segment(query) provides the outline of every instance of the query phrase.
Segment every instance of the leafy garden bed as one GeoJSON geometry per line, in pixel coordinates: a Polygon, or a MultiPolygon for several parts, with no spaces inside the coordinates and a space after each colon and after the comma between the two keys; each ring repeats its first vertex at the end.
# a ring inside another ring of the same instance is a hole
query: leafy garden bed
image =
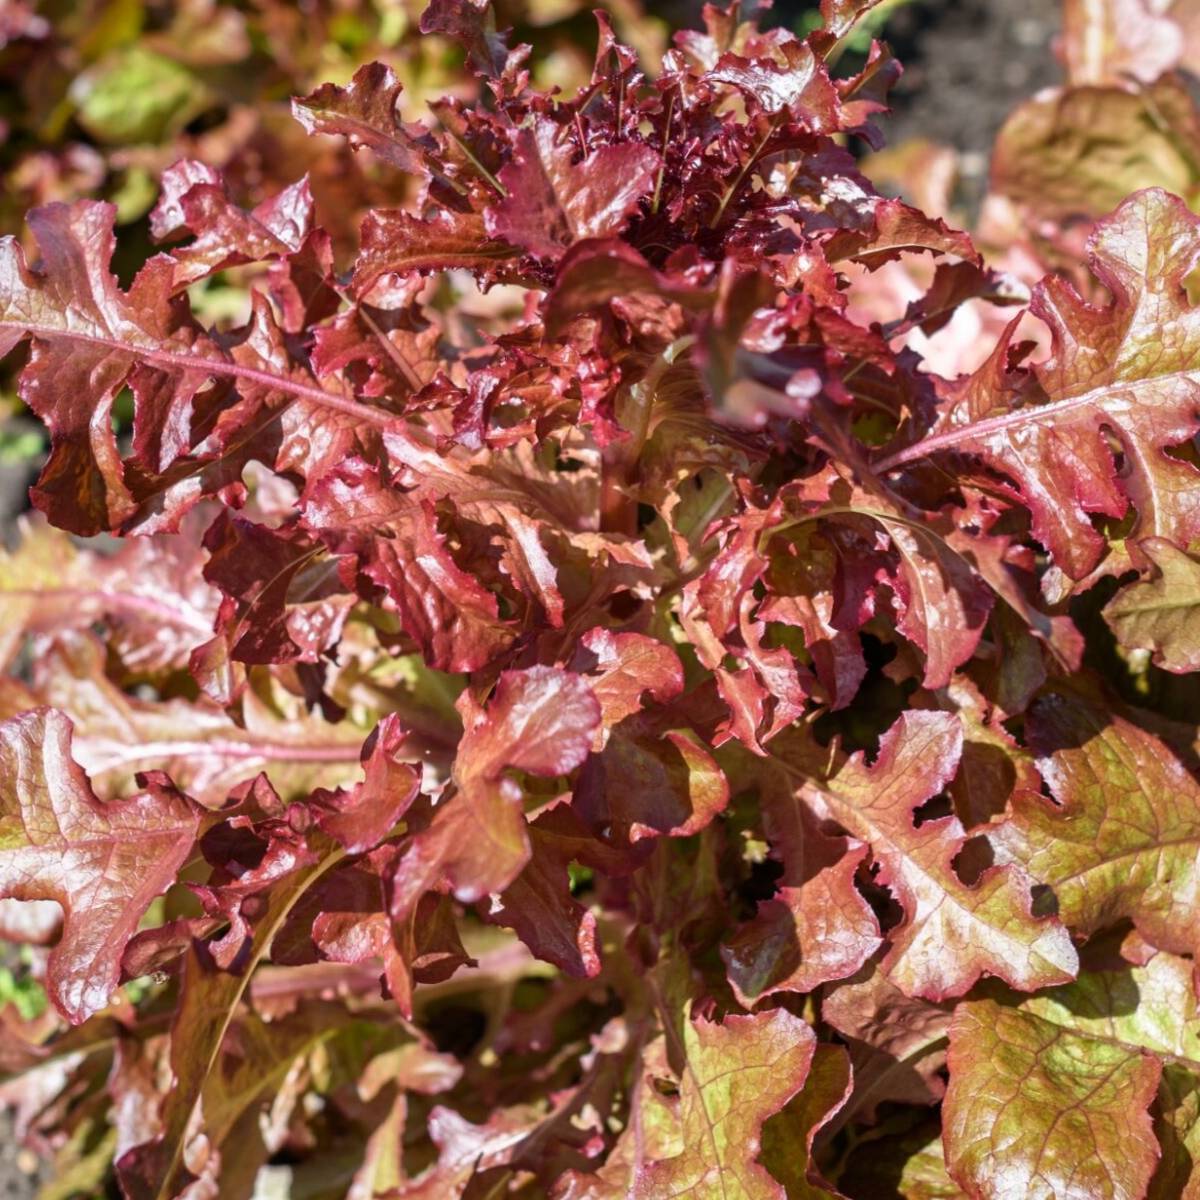
{"type": "Polygon", "coordinates": [[[1002,128],[975,236],[954,227],[954,155],[929,143],[886,152],[875,124],[899,71],[884,45],[843,58],[871,0],[824,0],[823,25],[802,37],[714,8],[664,50],[626,47],[601,13],[594,61],[556,94],[544,58],[511,41],[473,0],[435,0],[397,45],[440,64],[428,106],[387,62],[367,62],[293,101],[328,192],[319,203],[307,177],[247,198],[242,155],[170,165],[143,230],[164,248],[133,272],[120,268],[113,205],[83,198],[33,208],[23,237],[0,241],[0,342],[50,443],[19,545],[0,562],[0,934],[26,950],[51,1004],[7,1004],[0,1059],[20,1135],[52,1163],[46,1195],[400,1197],[1172,1197],[1200,1190],[1200,1032],[1195,977],[1200,811],[1194,693],[1200,596],[1196,288],[1200,120],[1181,75],[1200,29],[1188,3],[1065,5],[1062,87],[1024,103],[1002,128]]]}

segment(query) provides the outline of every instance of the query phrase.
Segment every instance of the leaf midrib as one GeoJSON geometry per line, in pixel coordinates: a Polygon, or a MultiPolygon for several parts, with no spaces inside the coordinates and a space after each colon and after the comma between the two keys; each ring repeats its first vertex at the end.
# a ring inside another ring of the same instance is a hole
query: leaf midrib
{"type": "Polygon", "coordinates": [[[179,371],[188,370],[243,379],[311,400],[321,405],[390,430],[408,429],[406,422],[393,415],[313,386],[256,368],[248,367],[224,358],[210,358],[140,346],[109,337],[9,320],[0,320],[0,329],[9,329],[47,341],[60,340],[80,342],[127,354],[138,360],[179,371]]]}
{"type": "Polygon", "coordinates": [[[1200,596],[1194,596],[1186,600],[1165,600],[1155,603],[1143,603],[1127,604],[1109,609],[1106,615],[1110,620],[1123,619],[1149,613],[1190,609],[1200,609],[1200,596]]]}
{"type": "Polygon", "coordinates": [[[135,748],[127,748],[127,753],[109,757],[101,762],[91,761],[92,771],[109,771],[140,762],[184,758],[211,758],[276,761],[355,763],[361,759],[361,742],[312,744],[271,741],[181,740],[174,741],[143,741],[135,748]]]}
{"type": "Polygon", "coordinates": [[[887,472],[905,464],[967,441],[985,438],[1011,428],[1046,421],[1052,422],[1061,415],[1091,406],[1100,407],[1109,398],[1143,387],[1185,380],[1197,381],[1200,368],[1187,368],[1141,379],[1109,384],[1048,404],[1017,410],[978,421],[926,437],[885,457],[874,464],[877,471],[887,472]]]}
{"type": "Polygon", "coordinates": [[[300,898],[323,876],[347,856],[342,847],[334,847],[309,873],[292,893],[283,895],[279,910],[271,915],[255,936],[249,960],[234,985],[225,1007],[214,1029],[214,1037],[206,1055],[196,1091],[178,1135],[174,1140],[158,1193],[158,1200],[166,1200],[184,1151],[187,1125],[201,1099],[204,1084],[215,1066],[234,1014],[256,969],[269,952],[275,936],[300,898]]]}
{"type": "Polygon", "coordinates": [[[169,623],[201,633],[206,637],[212,636],[212,626],[201,619],[197,610],[187,604],[177,609],[154,598],[137,592],[100,587],[92,588],[82,586],[6,587],[0,585],[0,599],[7,597],[34,600],[49,598],[62,598],[66,599],[94,597],[118,610],[122,609],[153,616],[169,623]]]}
{"type": "MultiPolygon", "coordinates": [[[[1024,1019],[1037,1021],[1068,1035],[1101,1043],[1137,1056],[1150,1055],[1164,1062],[1180,1066],[1193,1072],[1200,1073],[1200,1060],[1156,1048],[1150,1045],[1127,1041],[1112,1034],[1082,1028],[1058,1021],[1043,1013],[1033,1011],[1019,1005],[1004,1005],[999,1005],[1016,1012],[1024,1019]]],[[[1103,1016],[1099,1019],[1111,1019],[1103,1016]]]]}
{"type": "MultiPolygon", "coordinates": [[[[1039,876],[1039,881],[1054,887],[1071,882],[1090,873],[1140,855],[1156,853],[1176,847],[1192,845],[1200,848],[1200,830],[1188,837],[1154,843],[1128,850],[1094,861],[1085,867],[1059,877],[1039,876]]],[[[1061,845],[1063,840],[1055,838],[1061,845]]]]}

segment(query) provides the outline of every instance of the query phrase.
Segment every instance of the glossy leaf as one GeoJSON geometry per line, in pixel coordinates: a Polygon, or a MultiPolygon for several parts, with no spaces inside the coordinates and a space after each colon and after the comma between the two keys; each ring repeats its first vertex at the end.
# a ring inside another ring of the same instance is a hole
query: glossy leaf
{"type": "Polygon", "coordinates": [[[396,110],[402,86],[391,69],[379,62],[361,67],[345,88],[326,83],[309,95],[294,101],[293,107],[297,120],[311,133],[343,135],[355,149],[367,148],[384,161],[402,170],[420,174],[426,170],[427,155],[433,151],[433,141],[422,128],[405,123],[396,110]]]}
{"type": "Polygon", "coordinates": [[[1027,990],[1069,980],[1077,970],[1077,957],[1067,932],[1055,919],[1036,919],[1031,913],[1030,880],[1018,866],[991,867],[970,887],[956,874],[953,861],[963,846],[962,828],[956,817],[939,817],[915,826],[913,812],[948,783],[961,756],[962,728],[957,718],[948,714],[908,712],[886,733],[875,762],[868,766],[861,755],[853,756],[827,780],[812,787],[812,793],[846,830],[868,844],[879,867],[879,880],[892,889],[907,918],[892,934],[883,966],[905,994],[937,1000],[964,994],[982,974],[993,974],[1027,990]]]}
{"type": "Polygon", "coordinates": [[[784,1188],[758,1161],[764,1120],[780,1110],[804,1085],[814,1055],[814,1039],[809,1026],[781,1009],[754,1016],[729,1016],[722,1024],[687,1020],[684,1025],[684,1073],[680,1081],[679,1117],[683,1142],[682,1153],[643,1167],[633,1185],[634,1196],[705,1194],[740,1196],[750,1200],[783,1200],[784,1188]]]}
{"type": "Polygon", "coordinates": [[[570,773],[586,759],[600,720],[600,706],[584,680],[570,672],[544,667],[502,673],[488,705],[481,707],[465,691],[460,701],[465,731],[457,753],[454,777],[458,793],[438,812],[424,841],[437,853],[440,867],[460,900],[471,901],[509,886],[529,859],[530,849],[519,785],[506,773],[510,768],[547,778],[570,773]]]}
{"type": "Polygon", "coordinates": [[[1026,792],[1016,798],[1012,820],[998,828],[994,839],[1006,859],[1021,862],[1034,878],[1052,888],[1057,914],[1072,928],[1088,934],[1127,917],[1153,945],[1177,952],[1191,952],[1196,942],[1192,918],[1197,906],[1197,845],[1200,838],[1200,785],[1162,742],[1119,717],[1112,716],[1068,695],[1051,693],[1036,702],[1029,715],[1030,737],[1038,766],[1057,803],[1026,792]]]}
{"type": "Polygon", "coordinates": [[[51,956],[48,972],[49,991],[58,1009],[75,1024],[107,1006],[119,980],[121,953],[151,901],[171,884],[191,850],[199,825],[199,810],[160,776],[148,782],[147,791],[126,800],[101,803],[94,794],[85,774],[71,756],[71,723],[61,712],[39,708],[0,724],[0,753],[3,757],[2,838],[0,842],[0,896],[24,900],[53,900],[63,908],[63,934],[51,956]]]}
{"type": "Polygon", "coordinates": [[[760,774],[764,830],[783,869],[773,896],[759,903],[752,919],[743,924],[726,939],[721,949],[732,987],[747,1008],[765,996],[781,991],[811,992],[820,984],[853,975],[882,944],[877,919],[855,884],[855,877],[869,851],[864,844],[826,833],[807,806],[796,797],[785,772],[760,774]]]}
{"type": "Polygon", "coordinates": [[[638,0],[585,20],[575,2],[495,8],[488,0],[434,0],[425,11],[358,0],[31,5],[0,5],[0,335],[4,478],[50,434],[33,502],[44,514],[0,558],[0,939],[0,1095],[16,1139],[49,1163],[46,1195],[117,1193],[134,1200],[301,1195],[386,1200],[1040,1196],[1168,1198],[1200,1192],[1200,1062],[1195,1041],[1197,771],[1193,569],[1200,543],[1195,367],[1200,119],[1181,75],[1200,44],[1194,0],[1064,0],[1061,84],[1016,107],[991,156],[990,192],[957,229],[956,153],[924,145],[874,155],[899,65],[873,36],[912,21],[902,5],[822,0],[798,32],[743,5],[707,5],[678,33],[638,0]]]}
{"type": "Polygon", "coordinates": [[[1194,1071],[1198,1052],[1196,1007],[1186,967],[1178,959],[1158,954],[1144,967],[1082,975],[1077,983],[1023,1000],[997,993],[959,1006],[951,1027],[950,1083],[945,1102],[947,1162],[952,1175],[972,1194],[1002,1194],[1004,1190],[1113,1197],[1145,1195],[1161,1154],[1148,1109],[1159,1087],[1164,1058],[1194,1071]]]}
{"type": "Polygon", "coordinates": [[[1185,545],[1197,532],[1195,468],[1165,452],[1195,433],[1190,349],[1198,322],[1182,285],[1200,250],[1196,221],[1179,200],[1155,189],[1137,194],[1095,229],[1089,242],[1090,266],[1114,296],[1108,308],[1089,306],[1068,283],[1050,277],[1036,291],[1032,309],[1050,326],[1055,355],[1036,370],[1041,395],[1022,408],[997,407],[989,394],[972,390],[949,412],[942,428],[884,460],[885,466],[951,450],[977,455],[1016,484],[1017,494],[1031,512],[1034,533],[1070,578],[1081,579],[1100,562],[1105,546],[1089,520],[1092,513],[1121,519],[1131,503],[1136,510],[1135,535],[1165,537],[1185,545]],[[1129,477],[1118,478],[1105,429],[1118,429],[1129,477]],[[1159,331],[1168,324],[1174,332],[1169,353],[1159,353],[1159,331]]]}
{"type": "Polygon", "coordinates": [[[485,212],[488,232],[541,258],[558,258],[572,243],[587,238],[600,238],[619,233],[637,204],[652,188],[659,157],[647,146],[635,144],[603,147],[585,155],[581,162],[575,162],[575,151],[561,129],[549,119],[539,118],[531,129],[523,130],[516,143],[513,160],[498,176],[508,194],[485,212]]]}

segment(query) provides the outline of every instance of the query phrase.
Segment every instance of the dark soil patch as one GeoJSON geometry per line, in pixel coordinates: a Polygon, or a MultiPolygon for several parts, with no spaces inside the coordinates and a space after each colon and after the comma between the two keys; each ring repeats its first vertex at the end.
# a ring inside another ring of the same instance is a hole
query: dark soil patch
{"type": "Polygon", "coordinates": [[[28,1151],[23,1151],[15,1136],[10,1114],[6,1112],[0,1112],[0,1200],[29,1200],[36,1195],[38,1184],[37,1177],[28,1173],[28,1168],[36,1164],[30,1161],[28,1151]]]}
{"type": "Polygon", "coordinates": [[[890,146],[918,136],[947,144],[960,151],[967,199],[977,201],[983,192],[994,136],[1013,109],[1039,89],[1061,83],[1062,73],[1051,46],[1060,26],[1059,6],[1050,0],[915,0],[899,8],[888,20],[884,36],[906,70],[895,91],[893,113],[882,122],[890,146]]]}

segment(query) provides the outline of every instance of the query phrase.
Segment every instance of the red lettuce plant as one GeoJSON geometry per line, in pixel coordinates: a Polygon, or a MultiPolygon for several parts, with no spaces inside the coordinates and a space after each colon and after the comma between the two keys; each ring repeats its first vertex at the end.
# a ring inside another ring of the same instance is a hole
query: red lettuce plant
{"type": "Polygon", "coordinates": [[[1200,319],[1187,294],[1200,253],[1200,220],[1164,189],[1140,190],[1092,227],[1074,282],[1048,275],[972,374],[947,379],[925,369],[918,347],[964,305],[1017,299],[966,234],[871,186],[847,146],[880,143],[873,122],[899,69],[879,44],[856,75],[833,78],[828,64],[871,0],[823,0],[824,26],[802,39],[711,7],[648,74],[602,16],[592,79],[571,97],[538,90],[484,4],[433,0],[420,28],[457,40],[479,85],[475,100],[441,99],[421,122],[400,115],[398,78],[378,63],[294,102],[301,125],[370,152],[410,204],[368,211],[352,263],[337,261],[304,179],[247,211],[206,163],[186,159],[165,172],[150,227],[169,248],[119,286],[109,204],[49,204],[28,215],[37,252],[0,242],[0,349],[23,355],[19,392],[52,436],[33,501],[42,514],[0,566],[5,678],[0,693],[0,930],[35,947],[53,1009],[40,1017],[4,1012],[3,1093],[68,1192],[116,1185],[128,1199],[263,1195],[385,1197],[1168,1197],[1200,1190],[1200,1027],[1195,988],[1200,806],[1192,712],[1159,682],[1196,669],[1200,319]],[[904,256],[932,262],[927,290],[887,323],[857,319],[856,292],[904,256]],[[205,326],[188,300],[196,285],[236,266],[255,279],[245,324],[205,326]],[[132,396],[132,430],[114,433],[113,403],[132,396]],[[1022,332],[1039,322],[1050,349],[1038,357],[1022,332]],[[66,535],[126,537],[114,553],[66,535]]]}
{"type": "MultiPolygon", "coordinates": [[[[100,194],[117,203],[119,226],[137,223],[154,203],[157,176],[180,157],[194,157],[220,168],[239,202],[255,202],[273,194],[307,170],[322,205],[322,223],[340,241],[350,242],[362,206],[383,199],[389,190],[370,162],[333,139],[309,140],[288,113],[288,96],[375,60],[389,62],[407,84],[402,103],[410,118],[421,114],[429,97],[472,94],[472,78],[449,53],[445,38],[422,36],[417,25],[422,5],[409,0],[380,5],[369,0],[308,0],[301,8],[282,0],[172,0],[74,0],[8,0],[0,17],[0,230],[20,235],[24,210],[38,203],[100,194]]],[[[560,75],[583,75],[590,59],[581,39],[580,0],[557,0],[551,8],[529,5],[519,14],[541,30],[535,63],[552,54],[560,75]]],[[[618,28],[644,52],[662,49],[663,24],[641,15],[634,0],[619,0],[613,9],[618,28]]],[[[121,260],[133,264],[146,247],[140,227],[123,234],[121,260]]]]}

